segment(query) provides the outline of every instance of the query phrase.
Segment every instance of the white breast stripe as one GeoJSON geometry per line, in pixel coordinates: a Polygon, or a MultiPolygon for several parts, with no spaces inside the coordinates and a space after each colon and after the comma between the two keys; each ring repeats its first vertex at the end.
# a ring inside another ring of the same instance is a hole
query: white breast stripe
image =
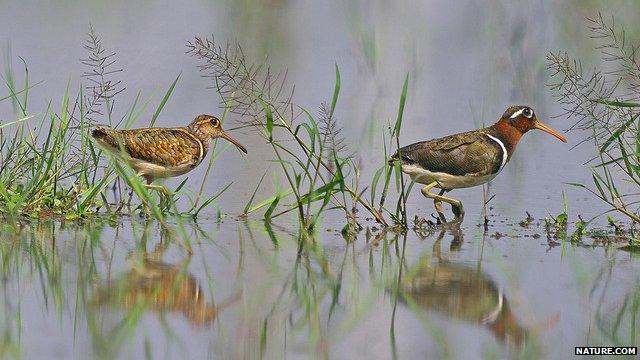
{"type": "Polygon", "coordinates": [[[185,130],[181,129],[174,129],[181,131],[181,132],[189,137],[190,137],[198,143],[199,147],[199,158],[201,162],[205,154],[204,153],[204,146],[202,142],[198,137],[191,133],[185,130]]]}
{"type": "Polygon", "coordinates": [[[508,155],[506,148],[501,140],[491,135],[487,134],[484,134],[488,137],[498,143],[502,150],[502,162],[500,167],[498,171],[502,170],[507,161],[508,155]]]}
{"type": "Polygon", "coordinates": [[[521,113],[522,115],[522,113],[524,109],[521,109],[517,111],[513,114],[511,114],[513,115],[509,117],[511,118],[515,118],[519,116],[521,113]]]}
{"type": "Polygon", "coordinates": [[[502,289],[500,288],[498,291],[498,303],[495,308],[489,313],[484,316],[481,321],[484,324],[491,324],[496,321],[502,310],[503,306],[503,298],[504,298],[502,289]]]}

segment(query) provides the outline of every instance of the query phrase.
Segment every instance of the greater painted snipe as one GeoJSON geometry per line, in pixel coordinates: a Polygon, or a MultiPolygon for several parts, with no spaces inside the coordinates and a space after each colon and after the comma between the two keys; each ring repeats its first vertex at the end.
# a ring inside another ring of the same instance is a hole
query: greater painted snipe
{"type": "Polygon", "coordinates": [[[426,185],[420,190],[425,197],[433,199],[435,208],[441,221],[446,222],[442,207],[442,201],[451,204],[456,222],[461,222],[464,216],[463,204],[459,200],[443,196],[444,193],[453,189],[477,186],[489,182],[503,169],[512,156],[521,137],[531,129],[541,129],[566,143],[566,138],[537,119],[536,115],[529,105],[510,106],[495,124],[489,127],[416,143],[400,148],[398,152],[391,157],[389,164],[400,159],[402,172],[407,173],[415,182],[426,185]],[[441,189],[438,195],[429,191],[434,188],[441,189]]]}
{"type": "Polygon", "coordinates": [[[146,180],[146,187],[156,189],[168,194],[167,190],[163,186],[151,184],[155,179],[179,176],[192,170],[200,164],[206,155],[211,141],[216,138],[223,138],[229,141],[247,154],[245,147],[223,130],[219,119],[211,115],[198,115],[187,127],[163,128],[143,128],[127,130],[118,130],[102,127],[98,127],[92,131],[92,137],[107,151],[117,157],[124,160],[141,176],[146,180]]]}

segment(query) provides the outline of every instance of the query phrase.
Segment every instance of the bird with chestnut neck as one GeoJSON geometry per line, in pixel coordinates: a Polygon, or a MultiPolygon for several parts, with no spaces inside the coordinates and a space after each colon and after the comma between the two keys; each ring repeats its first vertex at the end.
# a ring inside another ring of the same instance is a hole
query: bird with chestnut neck
{"type": "Polygon", "coordinates": [[[485,128],[415,143],[401,148],[389,160],[390,165],[400,160],[402,172],[407,174],[417,183],[425,185],[421,190],[424,196],[434,200],[434,206],[441,221],[446,222],[441,202],[449,203],[455,216],[454,222],[461,222],[465,214],[461,200],[444,196],[444,193],[454,189],[478,186],[488,182],[500,173],[512,156],[519,141],[526,132],[533,129],[540,129],[566,143],[565,137],[539,120],[531,107],[523,105],[509,106],[495,124],[485,128]],[[438,194],[429,192],[434,188],[441,189],[438,194]]]}

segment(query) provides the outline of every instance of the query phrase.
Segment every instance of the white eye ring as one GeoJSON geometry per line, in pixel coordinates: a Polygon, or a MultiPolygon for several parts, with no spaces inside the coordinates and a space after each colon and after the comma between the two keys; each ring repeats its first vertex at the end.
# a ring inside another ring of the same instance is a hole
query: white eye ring
{"type": "Polygon", "coordinates": [[[522,110],[522,114],[526,117],[529,118],[532,118],[533,114],[533,110],[530,108],[525,108],[522,110]]]}

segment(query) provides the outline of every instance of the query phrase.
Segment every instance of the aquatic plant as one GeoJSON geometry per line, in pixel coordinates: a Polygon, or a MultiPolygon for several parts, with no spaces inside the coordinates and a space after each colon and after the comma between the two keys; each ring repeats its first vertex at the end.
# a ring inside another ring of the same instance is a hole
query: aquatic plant
{"type": "MultiPolygon", "coordinates": [[[[14,216],[41,216],[45,214],[71,219],[86,217],[105,212],[112,217],[146,211],[161,220],[167,215],[182,215],[195,218],[229,188],[230,183],[214,196],[203,197],[204,183],[219,152],[215,144],[204,177],[195,196],[185,190],[187,179],[180,183],[166,203],[147,190],[133,171],[125,164],[110,159],[93,142],[88,134],[94,125],[103,124],[119,128],[128,128],[139,122],[153,98],[143,100],[139,91],[128,109],[116,106],[126,87],[119,77],[124,71],[116,59],[116,54],[105,47],[91,26],[83,47],[87,54],[79,61],[86,67],[81,76],[83,80],[75,94],[68,86],[58,110],[50,106],[36,115],[31,115],[28,98],[30,87],[28,69],[25,62],[23,87],[17,87],[13,70],[7,66],[5,84],[10,94],[0,100],[13,102],[16,112],[16,120],[0,125],[0,212],[14,216]],[[176,204],[185,194],[190,206],[187,211],[178,211],[176,204]],[[134,202],[134,193],[140,202],[134,202]]],[[[293,103],[294,86],[288,86],[286,71],[274,74],[266,61],[253,64],[248,61],[239,45],[220,47],[213,40],[196,38],[187,44],[188,53],[200,61],[200,69],[220,95],[224,105],[223,122],[229,114],[241,115],[240,125],[257,131],[268,141],[288,187],[265,199],[256,200],[264,176],[260,179],[244,210],[244,216],[263,208],[265,219],[270,220],[294,210],[304,228],[311,230],[315,228],[326,210],[337,209],[343,211],[346,221],[342,232],[349,240],[363,227],[356,213],[363,207],[374,220],[386,226],[385,212],[389,214],[395,224],[407,227],[406,193],[412,186],[406,185],[398,166],[389,167],[386,162],[391,148],[398,148],[404,105],[407,94],[408,75],[404,82],[396,121],[383,136],[385,147],[380,164],[369,184],[361,184],[359,160],[344,138],[335,112],[340,93],[341,81],[339,67],[335,66],[335,84],[330,101],[320,103],[319,109],[315,114],[293,103]],[[394,169],[396,190],[399,195],[394,209],[385,207],[391,186],[394,169]],[[295,199],[288,203],[291,194],[295,199]]],[[[165,92],[147,125],[153,127],[180,78],[179,74],[165,92]]]]}
{"type": "MultiPolygon", "coordinates": [[[[287,188],[253,206],[257,187],[245,209],[245,215],[265,207],[264,219],[269,220],[292,211],[296,211],[300,222],[305,228],[311,230],[316,226],[323,211],[327,209],[339,209],[344,212],[347,223],[342,233],[352,234],[360,228],[356,215],[358,207],[364,208],[377,222],[388,225],[383,216],[383,208],[390,182],[391,171],[386,164],[387,152],[383,157],[385,165],[375,173],[372,183],[364,188],[360,185],[359,176],[360,170],[353,152],[341,136],[335,113],[341,85],[340,71],[336,64],[334,89],[330,102],[322,103],[317,115],[293,102],[295,86],[288,84],[286,71],[274,72],[266,60],[254,63],[248,60],[239,44],[218,45],[212,38],[197,37],[187,43],[187,53],[197,59],[203,76],[210,79],[213,88],[220,94],[223,103],[230,113],[240,115],[239,126],[255,128],[272,148],[275,159],[287,183],[287,188]],[[385,180],[378,209],[374,205],[378,183],[383,174],[385,180]],[[295,196],[293,202],[288,204],[281,202],[291,195],[295,196]],[[369,200],[363,196],[368,187],[372,193],[369,200]]],[[[396,139],[399,135],[408,78],[403,89],[398,118],[391,132],[391,139],[396,139]]],[[[406,201],[401,194],[394,218],[397,223],[406,225],[406,216],[401,205],[406,201]]],[[[404,187],[404,181],[398,180],[398,187],[404,187]]]]}
{"type": "Polygon", "coordinates": [[[587,19],[590,36],[597,44],[595,48],[599,53],[602,64],[591,71],[585,69],[581,61],[570,56],[565,52],[549,53],[547,57],[553,81],[549,86],[564,110],[562,115],[575,120],[570,130],[588,134],[577,146],[588,142],[595,147],[597,154],[588,164],[592,172],[593,186],[582,184],[571,184],[585,189],[608,205],[610,211],[617,211],[635,222],[640,222],[639,194],[640,178],[640,119],[640,64],[636,55],[637,48],[627,36],[623,27],[616,25],[613,19],[605,20],[601,13],[595,18],[587,19]]]}
{"type": "MultiPolygon", "coordinates": [[[[83,47],[87,54],[79,61],[86,67],[81,76],[83,80],[76,93],[68,86],[60,101],[59,108],[50,104],[43,110],[31,110],[28,90],[37,85],[30,82],[28,66],[24,60],[23,79],[19,86],[9,57],[5,71],[4,84],[9,95],[0,97],[0,101],[12,101],[16,119],[0,124],[0,213],[7,216],[23,216],[34,217],[51,216],[69,219],[88,217],[100,213],[119,216],[140,212],[149,212],[160,220],[166,215],[183,215],[195,217],[205,208],[213,203],[230,184],[213,196],[203,197],[204,186],[210,169],[220,150],[213,144],[207,171],[195,196],[180,191],[186,184],[186,179],[179,184],[169,202],[160,206],[155,195],[148,192],[134,173],[125,164],[111,163],[94,144],[89,134],[91,127],[98,123],[127,128],[138,122],[153,99],[143,100],[139,91],[136,95],[131,106],[125,109],[114,106],[125,89],[124,82],[116,77],[124,70],[117,66],[116,54],[106,49],[91,26],[83,47]],[[175,193],[185,194],[190,207],[185,211],[178,211],[175,204],[179,197],[175,193]],[[132,203],[134,192],[141,201],[137,203],[132,203]]],[[[179,79],[179,74],[166,91],[155,109],[148,125],[153,126],[171,95],[179,79]]]]}

